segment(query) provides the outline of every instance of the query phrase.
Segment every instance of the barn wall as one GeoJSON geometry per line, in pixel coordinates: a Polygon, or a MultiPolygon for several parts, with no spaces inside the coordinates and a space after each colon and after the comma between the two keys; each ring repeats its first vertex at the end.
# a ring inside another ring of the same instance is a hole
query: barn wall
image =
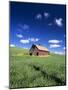
{"type": "Polygon", "coordinates": [[[36,55],[38,51],[38,50],[35,46],[34,50],[32,47],[29,52],[30,53],[32,53],[32,55],[36,55]]]}
{"type": "Polygon", "coordinates": [[[48,55],[50,53],[47,51],[38,50],[37,48],[35,48],[32,54],[35,55],[37,55],[38,52],[38,55],[48,55]]]}
{"type": "Polygon", "coordinates": [[[43,51],[39,50],[39,55],[48,55],[49,54],[48,51],[43,51]]]}
{"type": "Polygon", "coordinates": [[[37,51],[38,53],[39,51],[35,46],[34,52],[33,50],[33,55],[37,55],[37,51]]]}

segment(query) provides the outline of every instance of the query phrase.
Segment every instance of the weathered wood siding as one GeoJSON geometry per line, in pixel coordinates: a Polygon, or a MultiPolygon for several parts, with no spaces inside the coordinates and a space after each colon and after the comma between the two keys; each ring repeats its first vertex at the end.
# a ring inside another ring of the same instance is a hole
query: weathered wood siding
{"type": "Polygon", "coordinates": [[[49,53],[50,52],[46,51],[39,50],[39,55],[48,55],[49,53]]]}
{"type": "Polygon", "coordinates": [[[32,54],[35,55],[37,55],[37,51],[38,53],[39,51],[35,46],[35,48],[32,54]]]}

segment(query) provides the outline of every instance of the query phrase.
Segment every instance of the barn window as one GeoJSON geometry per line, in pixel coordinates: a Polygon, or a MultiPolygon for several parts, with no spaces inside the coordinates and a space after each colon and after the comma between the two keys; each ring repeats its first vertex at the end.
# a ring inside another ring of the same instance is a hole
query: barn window
{"type": "Polygon", "coordinates": [[[36,55],[38,56],[39,54],[37,51],[36,55]]]}
{"type": "Polygon", "coordinates": [[[32,53],[29,54],[32,55],[32,53]]]}

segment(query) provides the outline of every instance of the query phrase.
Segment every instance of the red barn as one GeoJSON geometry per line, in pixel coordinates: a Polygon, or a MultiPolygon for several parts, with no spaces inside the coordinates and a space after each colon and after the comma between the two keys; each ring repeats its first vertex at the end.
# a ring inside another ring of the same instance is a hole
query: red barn
{"type": "Polygon", "coordinates": [[[49,51],[46,47],[39,45],[35,45],[33,44],[29,51],[30,56],[31,55],[40,56],[49,55],[49,51]]]}

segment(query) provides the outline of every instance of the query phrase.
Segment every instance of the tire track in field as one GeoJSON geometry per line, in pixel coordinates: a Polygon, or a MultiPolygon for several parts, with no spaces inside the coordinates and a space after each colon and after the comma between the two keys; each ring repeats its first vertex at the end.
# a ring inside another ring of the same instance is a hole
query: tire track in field
{"type": "Polygon", "coordinates": [[[40,71],[44,78],[47,77],[47,79],[51,78],[52,79],[56,82],[57,85],[66,85],[66,82],[62,81],[61,79],[56,76],[56,74],[52,75],[50,75],[45,71],[41,70],[41,68],[40,67],[35,65],[31,65],[36,71],[40,71]]]}

